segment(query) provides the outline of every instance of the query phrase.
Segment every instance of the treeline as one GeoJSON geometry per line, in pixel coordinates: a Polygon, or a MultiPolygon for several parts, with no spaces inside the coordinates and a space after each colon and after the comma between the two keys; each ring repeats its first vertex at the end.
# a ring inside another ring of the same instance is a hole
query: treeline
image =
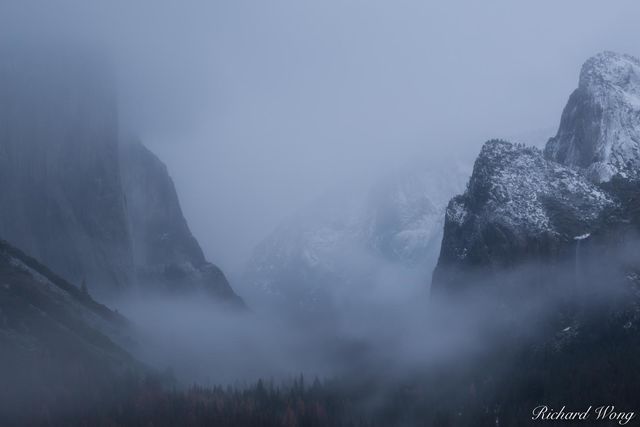
{"type": "Polygon", "coordinates": [[[536,406],[545,405],[558,409],[564,405],[573,410],[584,410],[590,405],[614,404],[618,410],[635,411],[640,392],[640,343],[637,326],[628,326],[628,321],[611,321],[608,315],[584,323],[580,334],[557,348],[558,340],[554,339],[552,345],[534,348],[509,342],[498,351],[478,355],[471,361],[462,359],[397,381],[374,379],[375,375],[328,381],[313,380],[308,383],[301,377],[284,384],[260,380],[249,386],[206,387],[198,386],[182,389],[167,387],[167,381],[157,377],[131,377],[124,383],[114,383],[111,388],[101,390],[99,404],[78,406],[73,410],[61,412],[54,402],[33,402],[32,408],[26,408],[19,422],[2,422],[1,425],[88,426],[173,426],[264,427],[385,426],[435,426],[439,427],[536,425],[531,420],[531,412],[536,406]]]}
{"type": "Polygon", "coordinates": [[[193,386],[185,390],[168,390],[159,379],[150,377],[141,382],[129,382],[127,392],[109,406],[97,407],[80,415],[77,411],[68,417],[52,417],[44,422],[51,425],[104,426],[200,426],[241,427],[245,426],[284,427],[306,426],[313,427],[336,426],[365,427],[374,425],[371,421],[367,421],[348,396],[340,391],[340,387],[335,383],[316,380],[307,385],[302,376],[292,381],[276,385],[271,381],[259,380],[251,386],[223,387],[217,386],[211,387],[193,386]]]}

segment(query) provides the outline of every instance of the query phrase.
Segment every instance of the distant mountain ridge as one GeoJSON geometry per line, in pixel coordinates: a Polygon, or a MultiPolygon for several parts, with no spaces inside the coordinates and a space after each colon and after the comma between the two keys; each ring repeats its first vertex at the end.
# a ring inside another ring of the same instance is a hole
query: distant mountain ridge
{"type": "Polygon", "coordinates": [[[395,294],[401,295],[421,287],[437,259],[446,204],[450,197],[463,188],[468,175],[464,164],[446,156],[441,157],[397,172],[375,182],[369,189],[329,193],[282,224],[257,247],[245,271],[244,281],[262,295],[270,296],[284,306],[305,312],[330,309],[357,295],[372,294],[378,291],[389,292],[393,289],[395,294]]]}

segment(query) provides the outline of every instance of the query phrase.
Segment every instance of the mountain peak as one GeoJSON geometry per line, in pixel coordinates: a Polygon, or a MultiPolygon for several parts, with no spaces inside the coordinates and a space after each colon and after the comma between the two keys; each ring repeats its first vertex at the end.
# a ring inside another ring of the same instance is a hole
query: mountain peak
{"type": "Polygon", "coordinates": [[[587,60],[583,65],[581,70],[579,83],[581,87],[605,86],[618,88],[636,93],[640,92],[640,61],[635,57],[625,54],[621,54],[610,51],[605,51],[595,55],[587,60]]]}
{"type": "Polygon", "coordinates": [[[545,156],[549,159],[573,168],[582,169],[593,182],[606,182],[616,175],[633,179],[640,178],[640,61],[632,56],[610,52],[602,52],[587,60],[581,69],[579,86],[571,95],[563,112],[559,129],[557,135],[549,140],[545,149],[545,156]]]}

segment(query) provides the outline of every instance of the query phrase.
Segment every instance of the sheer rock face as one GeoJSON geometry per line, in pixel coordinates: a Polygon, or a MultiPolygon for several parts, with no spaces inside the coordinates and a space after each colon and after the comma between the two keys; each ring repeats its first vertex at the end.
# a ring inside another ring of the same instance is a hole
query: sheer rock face
{"type": "Polygon", "coordinates": [[[0,62],[0,189],[0,235],[34,256],[71,281],[78,283],[84,279],[93,284],[107,284],[122,288],[131,284],[133,266],[120,179],[118,156],[118,127],[115,91],[109,75],[99,61],[74,57],[50,58],[39,56],[13,55],[9,52],[0,62]]]}
{"type": "Polygon", "coordinates": [[[563,112],[559,129],[557,135],[549,141],[544,153],[548,159],[576,168],[581,168],[589,178],[595,182],[609,181],[614,175],[619,174],[624,178],[638,178],[640,174],[640,61],[633,57],[604,51],[586,61],[581,70],[578,89],[573,92],[563,112]]]}
{"type": "Polygon", "coordinates": [[[160,283],[169,290],[190,289],[194,290],[201,289],[215,296],[240,302],[220,269],[206,260],[198,243],[191,233],[181,210],[176,190],[165,165],[151,152],[136,140],[128,140],[121,145],[121,159],[123,187],[126,200],[127,219],[130,227],[134,266],[138,282],[145,286],[156,286],[160,283]]]}
{"type": "Polygon", "coordinates": [[[443,240],[440,256],[433,278],[436,288],[458,286],[454,272],[466,272],[479,268],[486,272],[516,265],[523,260],[548,260],[559,257],[565,248],[578,236],[596,231],[602,221],[602,215],[616,204],[608,194],[577,171],[546,159],[540,150],[497,140],[485,143],[477,160],[466,193],[452,199],[447,207],[443,240]]]}
{"type": "Polygon", "coordinates": [[[6,53],[0,63],[0,236],[36,258],[69,281],[78,284],[84,280],[93,293],[105,295],[119,292],[140,283],[165,289],[184,290],[203,289],[216,296],[239,301],[219,269],[206,261],[182,214],[173,183],[164,165],[138,142],[123,141],[118,122],[116,92],[108,64],[76,51],[63,51],[45,55],[39,51],[32,55],[6,53]]]}

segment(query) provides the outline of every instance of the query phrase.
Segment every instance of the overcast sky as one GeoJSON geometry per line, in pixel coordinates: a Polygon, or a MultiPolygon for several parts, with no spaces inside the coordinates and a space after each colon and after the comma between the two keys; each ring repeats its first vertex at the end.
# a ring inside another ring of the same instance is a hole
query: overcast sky
{"type": "Polygon", "coordinates": [[[65,36],[104,46],[113,55],[120,78],[123,124],[134,129],[167,164],[177,186],[188,222],[210,258],[228,271],[238,270],[255,244],[288,215],[329,188],[377,174],[422,153],[441,152],[456,143],[476,152],[484,140],[556,127],[567,97],[577,84],[580,65],[590,55],[606,49],[640,55],[640,2],[567,0],[525,2],[505,1],[332,0],[124,1],[0,1],[0,36],[41,40],[65,36]]]}

